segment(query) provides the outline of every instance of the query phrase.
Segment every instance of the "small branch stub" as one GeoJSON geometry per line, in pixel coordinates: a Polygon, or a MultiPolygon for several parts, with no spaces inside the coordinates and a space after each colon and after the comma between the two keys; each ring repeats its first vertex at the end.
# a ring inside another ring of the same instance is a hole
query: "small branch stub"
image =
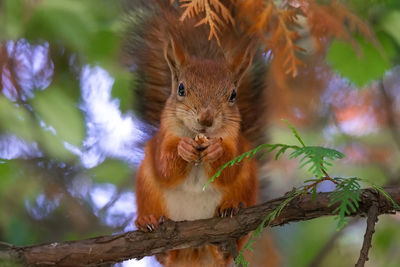
{"type": "Polygon", "coordinates": [[[361,249],[359,258],[355,266],[358,267],[364,267],[366,261],[368,261],[368,254],[369,250],[371,247],[372,237],[375,231],[375,225],[378,220],[379,210],[378,203],[374,201],[370,207],[368,211],[367,224],[366,231],[364,237],[363,244],[361,249]]]}

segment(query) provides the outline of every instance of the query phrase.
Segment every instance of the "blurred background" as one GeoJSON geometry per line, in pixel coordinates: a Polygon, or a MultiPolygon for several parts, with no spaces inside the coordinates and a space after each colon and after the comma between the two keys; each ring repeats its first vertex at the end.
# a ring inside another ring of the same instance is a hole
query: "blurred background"
{"type": "MultiPolygon", "coordinates": [[[[137,82],[134,68],[128,66],[129,58],[122,57],[121,48],[125,26],[135,20],[135,12],[124,12],[122,1],[90,0],[2,0],[0,7],[0,240],[18,246],[81,239],[133,230],[136,213],[134,188],[135,172],[143,157],[143,145],[154,129],[138,119],[133,111],[133,88],[137,82]]],[[[304,29],[298,44],[308,50],[301,57],[304,63],[296,78],[280,74],[272,68],[268,75],[269,86],[268,115],[265,119],[270,143],[298,144],[296,139],[281,119],[286,119],[296,127],[306,144],[324,146],[337,149],[347,155],[330,169],[330,176],[367,178],[380,185],[400,184],[400,69],[398,65],[400,57],[400,2],[396,0],[351,0],[347,3],[353,11],[369,23],[379,42],[378,46],[356,35],[357,49],[347,42],[333,41],[327,51],[320,53],[304,29]]],[[[340,231],[336,231],[336,223],[332,216],[305,222],[294,223],[272,229],[284,266],[340,266],[353,266],[358,257],[365,229],[365,219],[353,219],[340,231]]],[[[283,157],[276,162],[271,158],[261,169],[261,201],[277,197],[312,177],[298,167],[298,161],[283,157]]],[[[386,215],[380,217],[367,266],[400,266],[400,215],[386,215]]],[[[150,257],[140,261],[130,260],[117,266],[157,266],[150,257]]],[[[334,189],[330,183],[322,183],[318,190],[327,191],[334,189]]]]}

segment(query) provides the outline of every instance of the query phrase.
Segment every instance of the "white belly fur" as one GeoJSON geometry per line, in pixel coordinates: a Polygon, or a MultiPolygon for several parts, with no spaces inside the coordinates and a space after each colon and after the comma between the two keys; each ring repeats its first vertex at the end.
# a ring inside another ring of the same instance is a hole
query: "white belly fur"
{"type": "Polygon", "coordinates": [[[203,187],[208,179],[202,166],[194,166],[184,182],[177,187],[172,189],[168,189],[164,191],[168,215],[169,218],[176,221],[204,219],[213,217],[216,208],[219,204],[221,200],[221,193],[211,185],[208,186],[204,192],[203,187]]]}

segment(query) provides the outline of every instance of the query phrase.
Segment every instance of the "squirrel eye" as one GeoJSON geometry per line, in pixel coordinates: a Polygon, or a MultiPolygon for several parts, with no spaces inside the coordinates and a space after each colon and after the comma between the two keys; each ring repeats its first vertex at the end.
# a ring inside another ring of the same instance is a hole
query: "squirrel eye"
{"type": "Polygon", "coordinates": [[[236,101],[237,95],[236,90],[233,90],[230,96],[229,101],[230,102],[235,102],[236,101]]]}
{"type": "Polygon", "coordinates": [[[178,95],[181,96],[185,96],[186,94],[185,88],[183,84],[184,83],[179,83],[178,90],[178,95]]]}

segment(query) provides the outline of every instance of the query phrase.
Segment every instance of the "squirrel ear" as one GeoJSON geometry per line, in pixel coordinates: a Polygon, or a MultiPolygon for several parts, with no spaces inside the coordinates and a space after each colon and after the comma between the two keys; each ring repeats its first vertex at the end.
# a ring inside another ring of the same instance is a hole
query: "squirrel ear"
{"type": "Polygon", "coordinates": [[[252,41],[245,49],[241,49],[235,53],[236,54],[230,55],[228,54],[227,58],[229,69],[232,71],[235,85],[238,86],[240,82],[240,81],[250,66],[251,66],[254,54],[254,46],[252,41]]]}
{"type": "Polygon", "coordinates": [[[171,37],[170,36],[169,41],[165,47],[164,51],[164,55],[165,59],[166,60],[171,71],[171,74],[176,78],[178,78],[178,75],[180,70],[184,65],[186,61],[186,56],[181,46],[177,44],[177,42],[171,37]]]}

